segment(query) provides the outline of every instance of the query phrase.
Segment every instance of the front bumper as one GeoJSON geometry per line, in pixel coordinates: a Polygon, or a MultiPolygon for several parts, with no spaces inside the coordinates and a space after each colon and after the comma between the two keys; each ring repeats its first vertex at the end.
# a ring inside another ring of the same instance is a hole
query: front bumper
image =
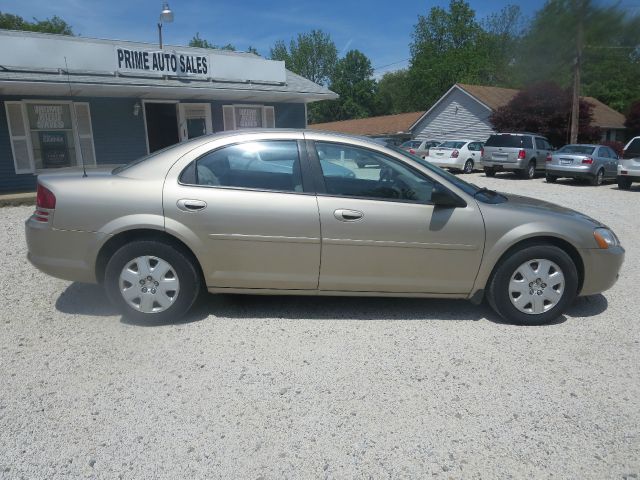
{"type": "Polygon", "coordinates": [[[31,217],[25,222],[25,231],[28,250],[27,258],[36,268],[49,275],[66,280],[90,283],[97,283],[95,268],[99,234],[91,232],[60,230],[51,227],[48,222],[40,222],[31,217]]]}
{"type": "Polygon", "coordinates": [[[580,293],[581,296],[592,295],[606,291],[613,286],[619,277],[619,273],[625,257],[625,251],[623,247],[618,246],[613,248],[603,249],[583,249],[580,251],[584,264],[584,280],[582,289],[580,293]]]}

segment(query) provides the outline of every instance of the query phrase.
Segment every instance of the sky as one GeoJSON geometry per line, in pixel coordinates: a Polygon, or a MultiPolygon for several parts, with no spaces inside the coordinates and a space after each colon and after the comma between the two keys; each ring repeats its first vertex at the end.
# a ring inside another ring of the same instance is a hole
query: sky
{"type": "MultiPolygon", "coordinates": [[[[386,72],[407,66],[412,32],[419,14],[426,15],[432,6],[447,6],[449,1],[390,0],[365,2],[345,0],[306,1],[302,0],[247,0],[225,1],[201,0],[173,0],[168,2],[175,15],[175,21],[163,27],[163,39],[166,44],[185,46],[198,31],[202,38],[219,45],[232,44],[240,51],[252,46],[262,55],[268,57],[270,48],[278,39],[287,42],[299,33],[320,29],[330,34],[336,44],[340,56],[352,49],[358,49],[370,57],[376,78],[386,72]]],[[[88,37],[129,40],[153,43],[158,41],[157,22],[162,5],[162,0],[3,0],[0,5],[1,12],[16,14],[28,19],[44,19],[57,14],[71,25],[75,33],[88,37]]],[[[479,18],[498,11],[508,3],[519,5],[525,15],[530,16],[543,4],[543,0],[520,1],[516,0],[470,0],[479,18]]]]}

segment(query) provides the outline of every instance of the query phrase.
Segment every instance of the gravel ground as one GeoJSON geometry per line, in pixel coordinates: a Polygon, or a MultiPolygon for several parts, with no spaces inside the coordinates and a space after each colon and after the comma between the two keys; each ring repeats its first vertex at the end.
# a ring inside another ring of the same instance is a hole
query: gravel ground
{"type": "Polygon", "coordinates": [[[3,261],[0,331],[0,478],[94,477],[99,478],[428,478],[640,478],[640,338],[638,325],[640,265],[640,188],[624,192],[611,185],[595,188],[571,182],[520,181],[509,175],[490,179],[474,173],[470,180],[488,187],[542,198],[587,212],[613,227],[627,248],[627,259],[617,286],[603,295],[578,300],[563,319],[554,325],[527,328],[502,324],[487,306],[476,307],[465,301],[290,297],[208,296],[184,324],[135,325],[116,315],[98,287],[55,280],[40,273],[26,262],[23,223],[32,207],[0,208],[0,257],[3,261]]]}

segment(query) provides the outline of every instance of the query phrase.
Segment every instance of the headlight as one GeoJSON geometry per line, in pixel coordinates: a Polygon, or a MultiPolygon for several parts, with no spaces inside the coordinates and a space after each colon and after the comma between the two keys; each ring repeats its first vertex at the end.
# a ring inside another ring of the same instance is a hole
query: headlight
{"type": "Polygon", "coordinates": [[[596,241],[598,245],[601,249],[607,249],[611,247],[619,246],[620,244],[619,240],[615,234],[610,230],[606,228],[599,228],[594,231],[594,236],[596,241]]]}

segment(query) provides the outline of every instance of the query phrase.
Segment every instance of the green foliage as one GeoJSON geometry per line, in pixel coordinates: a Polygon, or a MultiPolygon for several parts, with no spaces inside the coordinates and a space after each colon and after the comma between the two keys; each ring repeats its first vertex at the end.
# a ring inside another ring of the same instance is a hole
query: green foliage
{"type": "Polygon", "coordinates": [[[463,0],[451,0],[447,11],[441,7],[432,7],[427,17],[420,15],[413,34],[413,41],[410,47],[412,56],[409,71],[409,87],[412,94],[411,105],[413,110],[427,109],[445,92],[455,83],[470,83],[488,85],[510,85],[511,64],[522,28],[521,13],[519,7],[509,6],[485,19],[482,23],[477,20],[474,10],[463,0]]]}
{"type": "MultiPolygon", "coordinates": [[[[510,103],[492,113],[490,121],[495,129],[502,132],[519,131],[527,131],[539,133],[546,136],[553,145],[564,145],[567,141],[570,122],[572,97],[570,91],[560,88],[557,84],[550,82],[542,82],[528,87],[517,94],[510,103]]],[[[600,132],[598,128],[592,126],[593,106],[582,99],[579,106],[579,142],[589,142],[599,140],[600,132]]]]}
{"type": "Polygon", "coordinates": [[[283,40],[278,40],[271,49],[270,54],[271,59],[284,61],[288,69],[318,84],[327,85],[332,75],[338,59],[337,49],[329,34],[324,33],[320,30],[313,30],[307,33],[298,34],[296,39],[291,39],[288,49],[283,40]]]}
{"type": "Polygon", "coordinates": [[[380,79],[377,85],[376,104],[376,114],[381,115],[394,114],[408,112],[413,108],[412,99],[412,93],[409,87],[409,72],[405,69],[386,73],[380,79]]]}
{"type": "Polygon", "coordinates": [[[375,97],[376,81],[372,78],[373,70],[370,60],[361,52],[357,50],[350,50],[345,56],[336,63],[329,88],[340,96],[338,100],[319,103],[318,109],[314,111],[313,122],[333,121],[372,116],[375,112],[375,97]]]}
{"type": "Polygon", "coordinates": [[[636,101],[632,103],[626,116],[625,126],[629,129],[628,134],[629,137],[632,137],[640,135],[640,100],[636,100],[636,101]]]}
{"type": "Polygon", "coordinates": [[[33,21],[27,21],[17,15],[0,12],[0,29],[18,30],[35,32],[48,33],[67,35],[74,35],[71,26],[59,17],[55,16],[44,20],[39,20],[33,17],[33,21]]]}
{"type": "Polygon", "coordinates": [[[207,40],[200,37],[200,36],[198,31],[195,36],[189,41],[188,45],[191,47],[214,49],[234,51],[236,50],[235,45],[229,44],[223,46],[219,46],[212,43],[207,40]]]}

